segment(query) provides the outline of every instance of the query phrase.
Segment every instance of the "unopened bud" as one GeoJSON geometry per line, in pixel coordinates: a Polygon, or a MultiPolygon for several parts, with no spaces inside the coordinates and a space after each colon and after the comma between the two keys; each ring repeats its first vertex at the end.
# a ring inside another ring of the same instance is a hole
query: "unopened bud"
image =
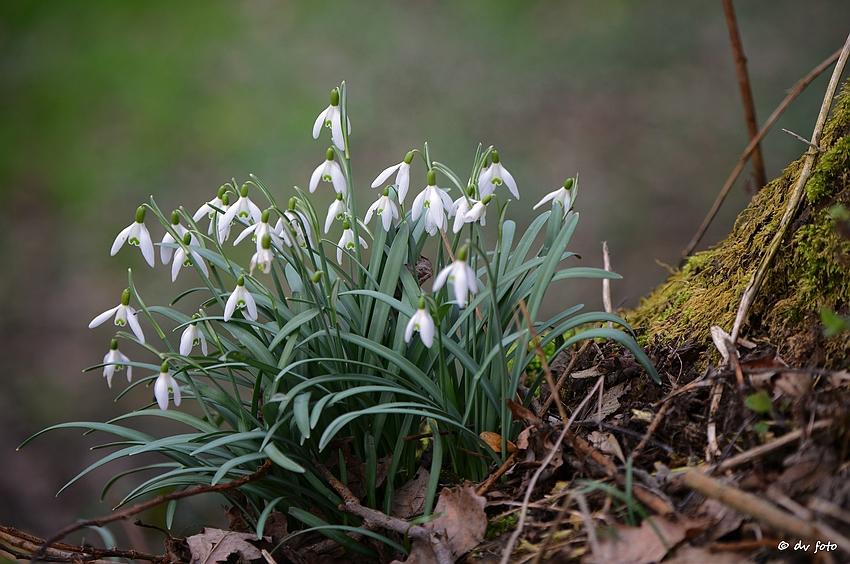
{"type": "Polygon", "coordinates": [[[428,186],[435,186],[436,184],[436,174],[434,170],[432,169],[427,172],[427,176],[428,186]]]}
{"type": "Polygon", "coordinates": [[[169,368],[168,361],[164,361],[161,365],[161,373],[167,373],[169,372],[169,368]]]}
{"type": "Polygon", "coordinates": [[[240,190],[240,194],[242,198],[244,198],[248,196],[248,186],[247,184],[243,184],[240,190]]]}
{"type": "Polygon", "coordinates": [[[237,286],[244,286],[245,281],[244,280],[244,276],[240,276],[237,280],[237,286]]]}
{"type": "Polygon", "coordinates": [[[482,202],[485,206],[489,204],[489,203],[492,199],[492,194],[487,194],[482,200],[482,202]]]}
{"type": "Polygon", "coordinates": [[[418,309],[425,309],[425,300],[421,295],[418,301],[418,309]]]}
{"type": "Polygon", "coordinates": [[[291,211],[294,211],[296,207],[297,198],[295,197],[291,197],[289,201],[289,208],[287,208],[291,211]]]}
{"type": "Polygon", "coordinates": [[[171,224],[175,226],[179,224],[180,220],[180,218],[179,214],[177,210],[173,210],[171,214],[171,224]]]}
{"type": "Polygon", "coordinates": [[[330,104],[333,106],[338,106],[340,101],[340,93],[338,88],[335,88],[331,91],[330,96],[330,104]]]}
{"type": "Polygon", "coordinates": [[[457,253],[456,257],[458,261],[466,261],[467,257],[467,255],[468,245],[465,245],[459,249],[457,253]]]}
{"type": "Polygon", "coordinates": [[[412,151],[411,151],[406,154],[406,155],[404,159],[404,163],[409,165],[412,161],[414,156],[414,152],[412,151]]]}
{"type": "Polygon", "coordinates": [[[267,209],[262,212],[261,221],[263,223],[268,223],[271,209],[269,209],[271,208],[267,209]]]}
{"type": "Polygon", "coordinates": [[[146,213],[146,210],[144,206],[139,206],[136,211],[135,216],[135,221],[140,224],[144,222],[145,217],[146,213]]]}
{"type": "Polygon", "coordinates": [[[492,163],[495,164],[499,163],[499,157],[497,151],[493,150],[491,153],[491,155],[492,163]]]}
{"type": "Polygon", "coordinates": [[[183,243],[188,246],[191,242],[192,235],[190,232],[186,232],[183,237],[183,243]]]}
{"type": "Polygon", "coordinates": [[[350,224],[347,218],[343,220],[343,229],[346,230],[350,229],[350,224]]]}
{"type": "Polygon", "coordinates": [[[318,283],[322,278],[324,273],[322,272],[324,271],[317,271],[312,275],[312,280],[314,283],[318,283]]]}
{"type": "Polygon", "coordinates": [[[564,186],[564,188],[568,190],[571,189],[574,183],[574,179],[573,178],[569,178],[565,181],[564,186]]]}
{"type": "Polygon", "coordinates": [[[331,161],[335,160],[334,159],[334,152],[333,148],[329,148],[326,152],[326,160],[331,161]]]}
{"type": "Polygon", "coordinates": [[[129,287],[128,289],[125,289],[122,293],[121,301],[121,305],[126,306],[128,306],[130,301],[130,297],[131,295],[129,287]]]}
{"type": "Polygon", "coordinates": [[[217,195],[219,200],[223,199],[228,190],[228,185],[224,185],[220,187],[220,188],[217,195]]]}
{"type": "Polygon", "coordinates": [[[221,198],[222,204],[224,206],[228,206],[230,203],[230,198],[229,193],[225,193],[221,198]]]}
{"type": "Polygon", "coordinates": [[[110,343],[110,349],[113,350],[117,350],[118,348],[118,343],[117,339],[112,339],[110,343]]]}

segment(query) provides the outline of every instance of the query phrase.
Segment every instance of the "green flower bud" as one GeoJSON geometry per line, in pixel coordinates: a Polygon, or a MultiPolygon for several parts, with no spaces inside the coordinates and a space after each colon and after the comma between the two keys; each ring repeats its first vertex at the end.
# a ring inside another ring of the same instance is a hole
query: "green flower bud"
{"type": "Polygon", "coordinates": [[[265,249],[270,249],[271,242],[271,238],[269,234],[265,234],[262,238],[261,243],[262,248],[265,249]]]}
{"type": "Polygon", "coordinates": [[[497,151],[493,150],[491,153],[491,159],[493,164],[495,164],[499,163],[499,157],[497,151]]]}
{"type": "Polygon", "coordinates": [[[294,211],[296,207],[297,198],[295,197],[291,197],[289,201],[289,208],[287,208],[291,211],[294,211]]]}
{"type": "Polygon", "coordinates": [[[222,186],[221,186],[218,192],[218,200],[222,200],[225,194],[227,193],[228,189],[228,185],[224,185],[222,186]]]}
{"type": "Polygon", "coordinates": [[[180,220],[180,218],[179,214],[177,210],[173,210],[171,214],[171,224],[175,226],[179,224],[180,220]]]}
{"type": "Polygon", "coordinates": [[[245,282],[244,280],[244,276],[240,276],[237,280],[237,286],[244,286],[245,282]]]}
{"type": "Polygon", "coordinates": [[[492,199],[492,194],[488,194],[482,199],[482,203],[486,206],[492,199]]]}
{"type": "Polygon", "coordinates": [[[434,170],[432,169],[427,172],[427,176],[428,186],[435,186],[436,184],[436,174],[434,170]]]}
{"type": "Polygon", "coordinates": [[[324,275],[323,271],[316,271],[312,277],[312,282],[317,283],[322,279],[323,273],[324,275]]]}
{"type": "Polygon", "coordinates": [[[334,159],[334,152],[333,148],[328,148],[327,152],[326,153],[326,160],[331,161],[335,160],[334,159]]]}
{"type": "Polygon", "coordinates": [[[406,155],[404,159],[404,163],[410,165],[414,157],[414,153],[415,152],[411,151],[406,154],[406,155]]]}
{"type": "Polygon", "coordinates": [[[475,191],[475,187],[472,185],[471,185],[467,187],[466,194],[471,197],[473,196],[475,191]]]}
{"type": "Polygon", "coordinates": [[[126,306],[128,306],[130,301],[131,294],[129,288],[125,289],[122,293],[121,301],[121,305],[126,306]]]}
{"type": "Polygon", "coordinates": [[[331,91],[330,96],[330,104],[333,106],[338,106],[340,101],[340,93],[338,88],[335,88],[331,91]]]}
{"type": "Polygon", "coordinates": [[[248,196],[248,186],[247,184],[243,184],[240,191],[240,195],[244,198],[248,196]]]}
{"type": "Polygon", "coordinates": [[[350,229],[350,224],[347,218],[343,220],[343,229],[345,230],[350,229]]]}
{"type": "Polygon", "coordinates": [[[185,245],[189,245],[191,241],[192,236],[191,233],[187,232],[186,232],[183,237],[183,242],[185,245]]]}
{"type": "Polygon", "coordinates": [[[169,366],[168,361],[164,361],[161,366],[161,371],[162,373],[166,373],[169,372],[169,366]]]}
{"type": "Polygon", "coordinates": [[[466,261],[467,257],[467,255],[468,245],[464,245],[459,249],[455,258],[459,261],[466,261]]]}
{"type": "Polygon", "coordinates": [[[229,193],[226,193],[220,198],[222,202],[223,207],[224,206],[228,206],[230,203],[230,198],[229,193]]]}
{"type": "Polygon", "coordinates": [[[389,187],[385,187],[382,193],[384,197],[385,196],[389,196],[389,187]]]}
{"type": "Polygon", "coordinates": [[[143,223],[145,218],[146,212],[146,210],[144,206],[139,206],[136,211],[135,218],[136,223],[143,223]]]}
{"type": "Polygon", "coordinates": [[[568,190],[571,189],[574,183],[574,179],[572,178],[570,178],[566,180],[564,184],[564,188],[568,190]]]}
{"type": "Polygon", "coordinates": [[[117,339],[112,339],[110,343],[110,349],[113,350],[117,350],[118,348],[118,343],[117,339]]]}
{"type": "Polygon", "coordinates": [[[422,296],[421,295],[418,301],[418,309],[424,309],[425,307],[425,298],[422,296]]]}
{"type": "Polygon", "coordinates": [[[268,223],[271,209],[269,209],[271,208],[267,209],[262,212],[261,221],[263,223],[268,223]]]}

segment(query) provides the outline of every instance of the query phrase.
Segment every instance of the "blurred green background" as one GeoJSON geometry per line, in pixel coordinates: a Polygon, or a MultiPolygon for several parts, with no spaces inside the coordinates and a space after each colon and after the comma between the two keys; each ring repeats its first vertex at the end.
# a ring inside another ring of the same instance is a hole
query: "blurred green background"
{"type": "MultiPolygon", "coordinates": [[[[282,199],[307,182],[330,142],[327,135],[314,142],[310,129],[333,87],[347,80],[354,174],[361,211],[377,196],[367,187],[378,172],[427,140],[434,156],[466,177],[478,142],[494,145],[519,184],[522,199],[509,207],[521,227],[532,221],[531,206],[578,171],[582,180],[577,208],[583,216],[572,245],[587,266],[602,266],[600,241],[608,240],[614,268],[626,278],[612,285],[615,304],[632,306],[668,273],[663,264],[675,265],[748,140],[720,1],[679,2],[646,0],[405,2],[241,1],[198,2],[20,1],[0,3],[0,483],[0,522],[46,536],[78,517],[105,514],[118,497],[98,503],[99,489],[112,474],[144,461],[126,461],[99,471],[54,499],[57,489],[100,455],[87,449],[101,440],[72,431],[53,432],[17,453],[22,440],[48,425],[70,420],[103,420],[148,403],[151,390],[135,390],[116,404],[123,374],[109,391],[98,373],[80,373],[105,355],[113,328],[85,329],[91,318],[117,303],[131,266],[148,303],[162,303],[190,284],[189,274],[172,286],[165,269],[150,270],[135,248],[107,261],[114,234],[132,221],[135,208],[152,194],[164,211],[183,204],[192,211],[233,177],[241,184],[253,172],[282,199]]],[[[849,30],[850,4],[844,0],[736,2],[760,122],[767,117],[794,83],[841,45],[849,30]]],[[[810,136],[828,77],[828,72],[799,97],[763,144],[769,179],[806,147],[778,130],[782,127],[810,136]]],[[[720,240],[757,187],[741,179],[705,239],[704,245],[720,240]]],[[[553,290],[549,309],[562,309],[579,302],[601,309],[599,284],[575,282],[553,290]]],[[[224,525],[213,499],[186,509],[182,523],[224,525]]],[[[124,547],[149,548],[133,527],[114,528],[124,547]]],[[[424,186],[424,171],[414,165],[411,195],[424,186]]],[[[152,235],[158,241],[164,232],[154,225],[152,235]]]]}

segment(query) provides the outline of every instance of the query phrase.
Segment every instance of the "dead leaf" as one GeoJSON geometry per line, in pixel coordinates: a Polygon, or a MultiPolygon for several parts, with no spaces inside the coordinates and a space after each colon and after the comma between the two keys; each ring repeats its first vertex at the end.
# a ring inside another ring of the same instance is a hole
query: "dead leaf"
{"type": "Polygon", "coordinates": [[[392,508],[391,515],[403,519],[420,514],[424,511],[425,500],[430,474],[427,469],[420,468],[417,473],[414,479],[405,484],[394,492],[392,504],[392,508]]]}
{"type": "Polygon", "coordinates": [[[603,394],[600,407],[593,418],[595,421],[599,421],[603,420],[618,410],[620,406],[618,399],[625,394],[626,382],[615,385],[603,394]]]}
{"type": "Polygon", "coordinates": [[[585,564],[652,564],[658,562],[672,549],[685,539],[689,526],[685,518],[675,522],[659,517],[653,517],[643,521],[640,527],[631,527],[619,525],[607,529],[608,535],[604,538],[600,538],[599,542],[600,554],[590,554],[581,561],[585,564]]]}
{"type": "MultiPolygon", "coordinates": [[[[453,488],[443,488],[433,513],[442,515],[421,526],[431,531],[446,543],[454,561],[477,546],[483,539],[487,525],[487,517],[484,512],[485,498],[476,494],[474,487],[470,484],[453,488]]],[[[407,564],[436,564],[438,560],[431,545],[424,541],[418,540],[413,543],[410,555],[406,561],[407,564]]],[[[398,560],[392,564],[401,564],[398,560]]]]}
{"type": "MultiPolygon", "coordinates": [[[[482,431],[479,436],[483,440],[497,453],[502,453],[502,436],[497,433],[486,431],[482,431]]],[[[506,441],[507,446],[507,450],[510,454],[517,450],[517,446],[512,441],[506,441]]]]}
{"type": "Polygon", "coordinates": [[[540,418],[531,411],[523,406],[508,399],[507,403],[513,415],[514,419],[524,421],[530,425],[535,426],[540,426],[544,423],[540,418]]]}
{"type": "Polygon", "coordinates": [[[233,554],[238,554],[242,560],[254,560],[262,557],[261,550],[246,541],[251,540],[255,541],[259,540],[255,535],[244,533],[231,532],[213,528],[204,528],[201,533],[185,538],[192,555],[190,564],[210,564],[216,562],[225,562],[233,554]]]}
{"type": "Polygon", "coordinates": [[[605,454],[615,456],[625,464],[625,458],[619,443],[612,433],[605,433],[597,431],[593,431],[587,437],[591,444],[596,448],[605,454]]]}

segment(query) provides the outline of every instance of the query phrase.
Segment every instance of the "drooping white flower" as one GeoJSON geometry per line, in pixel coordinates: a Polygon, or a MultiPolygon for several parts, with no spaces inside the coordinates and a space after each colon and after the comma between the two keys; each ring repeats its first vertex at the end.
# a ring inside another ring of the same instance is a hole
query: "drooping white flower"
{"type": "Polygon", "coordinates": [[[173,393],[174,402],[175,406],[179,406],[181,401],[181,395],[179,385],[170,373],[168,369],[168,363],[164,362],[161,367],[161,371],[154,384],[154,395],[161,410],[165,411],[168,407],[169,397],[169,392],[173,393]]]}
{"type": "Polygon", "coordinates": [[[435,327],[433,318],[425,308],[424,299],[420,298],[419,307],[417,311],[411,318],[406,326],[404,338],[406,343],[410,343],[414,332],[419,332],[421,340],[427,348],[431,348],[433,344],[435,332],[435,327]]]}
{"type": "Polygon", "coordinates": [[[454,216],[453,232],[458,233],[462,228],[464,224],[479,221],[482,226],[486,225],[486,201],[489,201],[489,197],[485,195],[485,201],[478,201],[470,197],[466,197],[462,196],[453,203],[449,217],[454,216]]]}
{"type": "Polygon", "coordinates": [[[385,231],[389,231],[390,227],[393,223],[393,221],[399,219],[399,209],[389,196],[389,190],[385,189],[382,195],[369,208],[365,216],[364,223],[369,223],[374,213],[380,218],[385,231]]]}
{"type": "Polygon", "coordinates": [[[452,263],[441,270],[434,282],[433,287],[434,292],[438,291],[447,281],[452,283],[455,298],[460,308],[465,308],[467,304],[468,292],[475,294],[478,292],[478,287],[477,278],[473,270],[466,262],[466,247],[464,246],[458,251],[456,260],[452,263]]]}
{"type": "Polygon", "coordinates": [[[496,186],[503,184],[507,185],[511,193],[518,199],[520,198],[515,180],[510,173],[499,161],[498,152],[494,151],[491,153],[492,165],[481,172],[479,178],[479,194],[481,198],[494,193],[496,186]]]}
{"type": "Polygon", "coordinates": [[[226,322],[230,320],[237,309],[244,309],[243,313],[247,319],[253,320],[257,320],[258,316],[256,303],[253,297],[244,286],[244,278],[240,276],[237,282],[237,286],[228,299],[225,306],[224,316],[223,320],[226,322]]]}
{"type": "Polygon", "coordinates": [[[337,196],[333,202],[329,207],[324,227],[324,233],[327,234],[334,220],[343,220],[344,218],[346,209],[343,200],[343,193],[337,193],[337,196]]]}
{"type": "MultiPolygon", "coordinates": [[[[313,130],[313,138],[317,140],[323,126],[327,127],[331,130],[332,140],[336,147],[343,151],[345,150],[344,141],[341,123],[341,112],[339,106],[339,90],[335,88],[331,93],[330,98],[330,105],[323,111],[319,115],[314,123],[313,130]]],[[[350,120],[347,120],[347,124],[348,134],[351,131],[350,120]]]]}
{"type": "Polygon", "coordinates": [[[154,249],[150,234],[144,223],[146,211],[143,205],[137,209],[134,222],[120,232],[114,241],[109,255],[114,256],[127,241],[131,245],[139,247],[147,263],[152,267],[155,265],[154,253],[154,249]]]}
{"type": "Polygon", "coordinates": [[[104,369],[103,375],[107,380],[108,385],[111,389],[113,375],[115,372],[126,368],[128,382],[131,382],[132,372],[132,367],[129,365],[130,359],[118,350],[118,343],[116,339],[112,339],[110,346],[110,351],[103,357],[104,369]]]}
{"type": "MultiPolygon", "coordinates": [[[[343,248],[353,254],[356,252],[355,235],[347,220],[344,220],[343,226],[344,230],[342,236],[339,241],[336,255],[337,257],[338,264],[342,265],[343,248]]],[[[366,242],[362,237],[358,237],[359,243],[364,249],[369,248],[366,242]]]]}
{"type": "Polygon", "coordinates": [[[199,246],[197,240],[193,234],[187,231],[183,237],[183,245],[176,250],[171,270],[172,282],[174,282],[182,267],[191,266],[193,261],[200,269],[208,278],[209,274],[206,264],[200,255],[195,249],[199,246]]]}
{"type": "Polygon", "coordinates": [[[271,234],[265,234],[259,243],[256,252],[251,259],[249,269],[249,273],[253,273],[254,268],[258,267],[261,272],[269,273],[271,269],[271,264],[273,259],[273,255],[271,249],[271,234]]]}
{"type": "Polygon", "coordinates": [[[446,212],[450,210],[452,206],[452,202],[446,191],[436,187],[435,174],[433,170],[428,172],[428,185],[415,199],[411,211],[411,218],[415,223],[423,212],[425,213],[425,229],[430,235],[434,235],[440,230],[446,230],[447,222],[446,212]]]}
{"type": "Polygon", "coordinates": [[[287,246],[292,247],[297,246],[315,248],[315,242],[312,229],[309,221],[303,213],[295,209],[291,209],[284,212],[283,216],[278,219],[273,232],[280,237],[287,246]]]}
{"type": "Polygon", "coordinates": [[[129,306],[130,294],[129,289],[125,289],[122,295],[121,304],[102,313],[93,319],[87,327],[93,328],[102,324],[108,319],[114,315],[114,325],[122,327],[129,325],[139,342],[145,344],[145,339],[135,311],[132,307],[129,306]]]}
{"type": "Polygon", "coordinates": [[[390,166],[380,173],[370,186],[373,188],[378,188],[387,180],[392,173],[397,171],[395,183],[397,187],[398,199],[399,203],[403,203],[409,189],[410,171],[410,164],[414,155],[412,151],[407,153],[404,160],[400,163],[390,166]]]}
{"type": "Polygon", "coordinates": [[[207,343],[204,335],[195,321],[185,328],[181,336],[179,351],[181,355],[188,356],[191,352],[194,346],[200,344],[201,350],[203,355],[208,355],[207,343]]]}
{"type": "Polygon", "coordinates": [[[223,203],[226,195],[227,195],[228,188],[227,185],[220,187],[216,198],[204,204],[197,210],[193,216],[193,220],[197,223],[202,218],[206,215],[209,217],[210,221],[207,233],[211,235],[213,231],[213,227],[214,223],[213,219],[219,212],[216,210],[222,210],[222,212],[226,212],[229,202],[229,197],[228,200],[228,204],[223,203]]]}
{"type": "Polygon", "coordinates": [[[249,235],[252,235],[255,240],[258,250],[261,246],[261,241],[265,235],[269,235],[271,239],[271,243],[279,248],[282,246],[280,236],[271,226],[268,222],[270,214],[270,209],[266,209],[262,213],[260,222],[252,224],[243,230],[238,237],[234,240],[233,245],[236,245],[249,235]]]}
{"type": "Polygon", "coordinates": [[[220,236],[219,239],[221,243],[227,238],[221,236],[225,230],[229,233],[231,222],[235,219],[241,219],[248,223],[260,223],[262,214],[258,206],[252,202],[248,196],[248,184],[241,186],[240,196],[236,203],[228,207],[226,211],[220,220],[218,227],[220,236]]]}
{"type": "Polygon", "coordinates": [[[312,194],[316,189],[320,180],[326,182],[330,182],[336,192],[345,195],[347,192],[347,188],[345,178],[339,165],[334,159],[334,151],[330,147],[327,152],[325,161],[316,168],[311,176],[309,190],[312,194]]]}
{"type": "MultiPolygon", "coordinates": [[[[171,260],[174,250],[172,246],[167,246],[175,243],[175,239],[170,232],[167,231],[162,239],[160,249],[160,255],[163,266],[171,260]]],[[[171,227],[177,234],[179,239],[182,239],[184,235],[188,230],[180,224],[180,218],[179,214],[176,210],[171,213],[171,227]]]]}
{"type": "Polygon", "coordinates": [[[565,215],[572,207],[577,195],[577,184],[572,177],[566,180],[563,186],[554,191],[549,193],[539,202],[532,209],[536,209],[548,201],[556,202],[560,202],[563,208],[565,215]]]}

